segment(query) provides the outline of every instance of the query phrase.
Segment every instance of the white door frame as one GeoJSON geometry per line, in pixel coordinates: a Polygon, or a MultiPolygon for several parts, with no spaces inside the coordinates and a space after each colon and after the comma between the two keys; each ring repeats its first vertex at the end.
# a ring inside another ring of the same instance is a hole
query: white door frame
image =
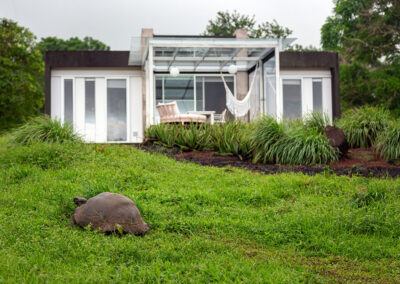
{"type": "Polygon", "coordinates": [[[130,95],[129,97],[130,91],[129,81],[129,76],[105,76],[105,89],[106,93],[105,112],[106,122],[105,127],[106,135],[108,136],[108,111],[107,98],[108,100],[107,84],[108,80],[119,79],[125,80],[126,84],[126,121],[127,119],[126,128],[126,134],[127,140],[123,141],[112,141],[108,140],[108,137],[107,138],[106,142],[111,143],[127,143],[130,139],[130,130],[129,132],[130,126],[130,95]]]}

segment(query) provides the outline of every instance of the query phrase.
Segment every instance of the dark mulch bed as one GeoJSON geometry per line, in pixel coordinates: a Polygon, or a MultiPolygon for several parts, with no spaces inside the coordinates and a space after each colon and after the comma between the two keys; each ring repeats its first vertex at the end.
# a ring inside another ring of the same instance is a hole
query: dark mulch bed
{"type": "Polygon", "coordinates": [[[299,172],[310,175],[326,172],[338,175],[373,177],[396,177],[400,176],[400,166],[393,165],[380,160],[370,149],[351,149],[347,155],[338,161],[329,165],[315,166],[288,166],[273,164],[265,164],[253,163],[249,160],[242,160],[235,156],[228,156],[212,151],[206,151],[198,152],[194,151],[188,152],[184,152],[177,148],[167,148],[150,143],[146,143],[138,146],[141,149],[150,152],[156,152],[164,154],[179,161],[188,161],[205,166],[226,167],[232,167],[248,169],[253,171],[267,174],[271,174],[289,172],[299,172]]]}

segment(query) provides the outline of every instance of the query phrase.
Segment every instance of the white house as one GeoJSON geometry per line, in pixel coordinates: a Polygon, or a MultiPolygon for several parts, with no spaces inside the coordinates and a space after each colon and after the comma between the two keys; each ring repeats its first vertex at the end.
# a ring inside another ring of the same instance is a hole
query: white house
{"type": "Polygon", "coordinates": [[[153,29],[142,29],[142,37],[132,38],[131,51],[53,51],[45,53],[45,112],[55,118],[72,123],[76,131],[83,135],[87,142],[106,143],[139,143],[143,141],[145,127],[158,123],[157,104],[176,101],[181,113],[209,111],[220,113],[226,108],[226,94],[221,77],[222,73],[232,93],[239,99],[244,98],[248,92],[250,83],[254,81],[251,96],[251,107],[246,117],[249,121],[260,115],[265,114],[292,119],[313,111],[326,112],[332,119],[340,115],[338,56],[336,52],[283,52],[294,39],[248,39],[246,30],[238,30],[233,37],[154,35],[153,29]]]}

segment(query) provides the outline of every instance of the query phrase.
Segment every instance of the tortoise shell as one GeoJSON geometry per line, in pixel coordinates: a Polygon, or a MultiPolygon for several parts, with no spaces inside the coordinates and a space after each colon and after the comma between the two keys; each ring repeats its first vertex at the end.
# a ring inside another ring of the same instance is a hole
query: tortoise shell
{"type": "Polygon", "coordinates": [[[131,233],[135,235],[141,235],[147,232],[149,226],[144,222],[138,209],[132,200],[122,195],[114,193],[104,192],[87,200],[81,197],[75,197],[74,202],[79,206],[75,209],[75,213],[71,217],[71,223],[81,227],[85,227],[89,225],[92,230],[99,230],[104,233],[118,231],[122,230],[125,233],[131,233]]]}

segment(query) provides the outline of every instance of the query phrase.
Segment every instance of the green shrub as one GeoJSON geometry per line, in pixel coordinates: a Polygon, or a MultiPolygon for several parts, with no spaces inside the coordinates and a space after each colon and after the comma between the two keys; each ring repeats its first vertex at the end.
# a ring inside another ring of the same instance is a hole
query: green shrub
{"type": "Polygon", "coordinates": [[[332,162],[338,159],[338,149],[330,146],[327,138],[316,128],[296,127],[290,127],[292,128],[287,128],[285,133],[277,142],[272,145],[267,154],[272,159],[277,163],[288,165],[307,165],[324,164],[332,162]]]}
{"type": "Polygon", "coordinates": [[[80,161],[86,158],[89,158],[91,152],[89,147],[85,147],[85,144],[81,143],[66,142],[62,144],[58,143],[31,143],[28,145],[21,145],[17,144],[9,146],[1,151],[0,152],[0,166],[6,166],[22,164],[33,165],[43,169],[63,168],[75,161],[80,161]]]}
{"type": "Polygon", "coordinates": [[[278,122],[272,117],[263,117],[258,120],[255,125],[255,129],[251,137],[253,157],[253,162],[276,163],[288,165],[305,165],[324,164],[329,163],[338,159],[338,150],[330,146],[328,140],[323,133],[323,128],[328,124],[329,120],[326,116],[316,114],[310,116],[304,121],[299,120],[278,122]]]}
{"type": "Polygon", "coordinates": [[[18,143],[24,145],[28,145],[33,143],[42,142],[58,143],[73,142],[83,142],[80,136],[74,132],[73,128],[70,124],[66,123],[62,124],[60,120],[52,119],[48,116],[39,116],[32,119],[23,125],[16,129],[11,133],[10,142],[18,143]]]}
{"type": "Polygon", "coordinates": [[[261,162],[265,163],[270,162],[274,162],[274,157],[270,151],[271,147],[280,139],[284,136],[284,124],[277,122],[274,118],[269,116],[265,116],[258,119],[255,123],[254,130],[251,135],[251,149],[253,153],[253,162],[261,162]]]}
{"type": "Polygon", "coordinates": [[[238,156],[241,158],[247,158],[249,155],[251,150],[250,143],[250,137],[252,124],[246,124],[238,120],[234,121],[229,121],[225,123],[221,124],[217,124],[213,125],[212,130],[212,141],[213,147],[217,150],[222,153],[230,154],[238,156]]]}
{"type": "Polygon", "coordinates": [[[388,124],[391,119],[390,113],[385,109],[378,107],[364,106],[362,107],[348,110],[343,114],[342,118],[338,120],[336,124],[343,130],[351,147],[356,148],[362,147],[363,148],[369,147],[375,144],[377,138],[388,124]]]}
{"type": "Polygon", "coordinates": [[[380,134],[377,138],[376,149],[377,153],[379,153],[384,159],[388,161],[395,160],[400,158],[400,121],[398,120],[396,121],[391,121],[388,125],[380,134]]]}

